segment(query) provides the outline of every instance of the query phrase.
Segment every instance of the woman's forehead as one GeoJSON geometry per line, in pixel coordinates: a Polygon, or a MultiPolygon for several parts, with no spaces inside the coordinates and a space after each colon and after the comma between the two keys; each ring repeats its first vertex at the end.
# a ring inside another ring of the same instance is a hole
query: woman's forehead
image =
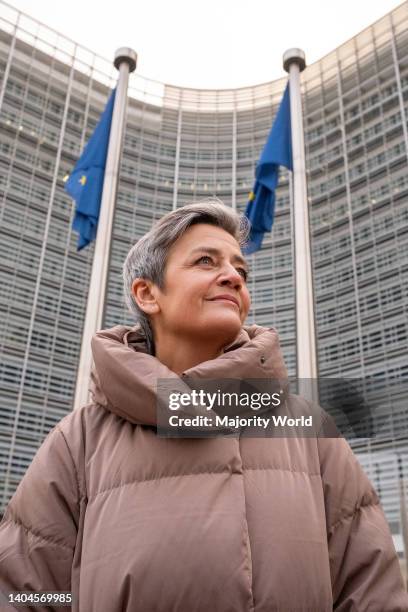
{"type": "Polygon", "coordinates": [[[233,250],[241,254],[240,246],[235,237],[221,227],[208,224],[195,224],[187,229],[186,231],[174,245],[176,251],[178,245],[180,249],[193,248],[200,246],[209,246],[221,249],[233,250]]]}

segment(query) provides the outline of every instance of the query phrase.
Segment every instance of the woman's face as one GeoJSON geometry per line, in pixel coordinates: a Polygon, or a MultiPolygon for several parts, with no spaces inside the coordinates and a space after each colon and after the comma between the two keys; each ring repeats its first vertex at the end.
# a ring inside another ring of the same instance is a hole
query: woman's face
{"type": "Polygon", "coordinates": [[[214,341],[224,346],[233,341],[239,332],[247,316],[250,305],[250,297],[246,282],[247,271],[248,267],[242,255],[239,245],[233,236],[221,228],[207,224],[198,224],[190,227],[172,247],[166,264],[164,288],[161,290],[154,286],[154,294],[160,311],[152,316],[155,333],[160,336],[161,330],[165,330],[167,334],[199,341],[214,341]]]}

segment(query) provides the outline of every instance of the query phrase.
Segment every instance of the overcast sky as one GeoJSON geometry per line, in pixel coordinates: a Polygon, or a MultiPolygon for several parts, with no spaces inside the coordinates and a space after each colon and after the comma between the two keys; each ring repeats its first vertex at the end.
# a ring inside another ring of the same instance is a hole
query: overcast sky
{"type": "Polygon", "coordinates": [[[329,0],[225,0],[117,0],[112,2],[97,0],[69,0],[65,3],[54,0],[8,0],[12,5],[108,59],[113,58],[115,49],[121,46],[132,46],[138,53],[138,72],[143,76],[174,85],[202,88],[225,88],[246,86],[273,80],[284,75],[281,63],[282,53],[291,46],[304,48],[308,64],[315,61],[399,5],[396,0],[343,0],[334,2],[329,0]]]}

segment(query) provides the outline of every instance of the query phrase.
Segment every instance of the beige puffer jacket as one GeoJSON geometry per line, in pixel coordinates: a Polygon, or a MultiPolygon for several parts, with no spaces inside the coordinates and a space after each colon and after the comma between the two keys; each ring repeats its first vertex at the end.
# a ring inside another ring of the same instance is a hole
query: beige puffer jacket
{"type": "MultiPolygon", "coordinates": [[[[403,612],[408,611],[408,602],[390,532],[376,494],[344,438],[307,437],[277,438],[216,437],[204,439],[167,439],[156,436],[156,379],[178,377],[147,352],[138,329],[119,326],[97,333],[93,340],[95,366],[93,403],[66,416],[47,436],[8,506],[0,528],[0,590],[4,595],[11,591],[72,591],[72,610],[79,612],[403,612]]],[[[287,378],[276,330],[254,326],[243,328],[237,340],[218,358],[198,365],[185,373],[198,378],[287,378]]],[[[293,415],[307,414],[309,406],[301,397],[289,395],[288,406],[293,415]]],[[[43,605],[18,609],[51,610],[43,605]]]]}

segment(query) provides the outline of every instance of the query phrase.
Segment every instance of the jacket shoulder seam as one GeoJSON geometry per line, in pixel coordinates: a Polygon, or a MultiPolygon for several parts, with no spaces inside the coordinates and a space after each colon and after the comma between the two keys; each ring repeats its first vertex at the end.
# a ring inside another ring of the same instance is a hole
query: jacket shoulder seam
{"type": "Polygon", "coordinates": [[[294,473],[303,474],[312,477],[321,477],[321,473],[310,472],[306,470],[294,469],[277,466],[269,466],[251,467],[243,466],[244,473],[246,471],[263,471],[267,470],[274,471],[280,471],[294,473]]]}
{"type": "Polygon", "coordinates": [[[73,547],[65,543],[55,541],[52,537],[45,536],[34,529],[26,526],[20,519],[13,515],[10,505],[7,510],[7,516],[5,516],[4,522],[11,522],[17,525],[23,529],[27,532],[40,539],[48,543],[68,550],[71,552],[73,551],[73,547]]]}
{"type": "Polygon", "coordinates": [[[357,506],[352,512],[348,512],[339,517],[336,522],[332,524],[332,525],[329,529],[329,533],[331,534],[335,531],[339,524],[350,518],[354,519],[355,515],[363,508],[371,506],[380,506],[380,501],[374,499],[366,503],[363,503],[357,506]]]}
{"type": "Polygon", "coordinates": [[[294,470],[278,467],[268,466],[266,467],[244,467],[242,473],[230,472],[228,470],[214,471],[202,471],[169,475],[164,475],[141,479],[135,478],[131,480],[117,484],[107,488],[98,491],[89,497],[88,502],[90,503],[94,501],[98,496],[126,486],[175,478],[196,476],[197,475],[207,475],[211,476],[215,475],[226,474],[243,476],[245,471],[270,470],[281,471],[304,474],[311,477],[319,477],[321,475],[300,470],[294,470]]]}
{"type": "Polygon", "coordinates": [[[107,493],[125,486],[130,486],[135,484],[139,484],[175,478],[181,478],[179,477],[202,475],[206,474],[211,475],[218,475],[223,474],[229,472],[226,470],[222,470],[218,472],[216,471],[213,472],[203,471],[170,475],[165,475],[141,479],[135,478],[131,480],[117,484],[107,488],[98,491],[89,497],[88,502],[90,503],[100,495],[107,493]]]}

